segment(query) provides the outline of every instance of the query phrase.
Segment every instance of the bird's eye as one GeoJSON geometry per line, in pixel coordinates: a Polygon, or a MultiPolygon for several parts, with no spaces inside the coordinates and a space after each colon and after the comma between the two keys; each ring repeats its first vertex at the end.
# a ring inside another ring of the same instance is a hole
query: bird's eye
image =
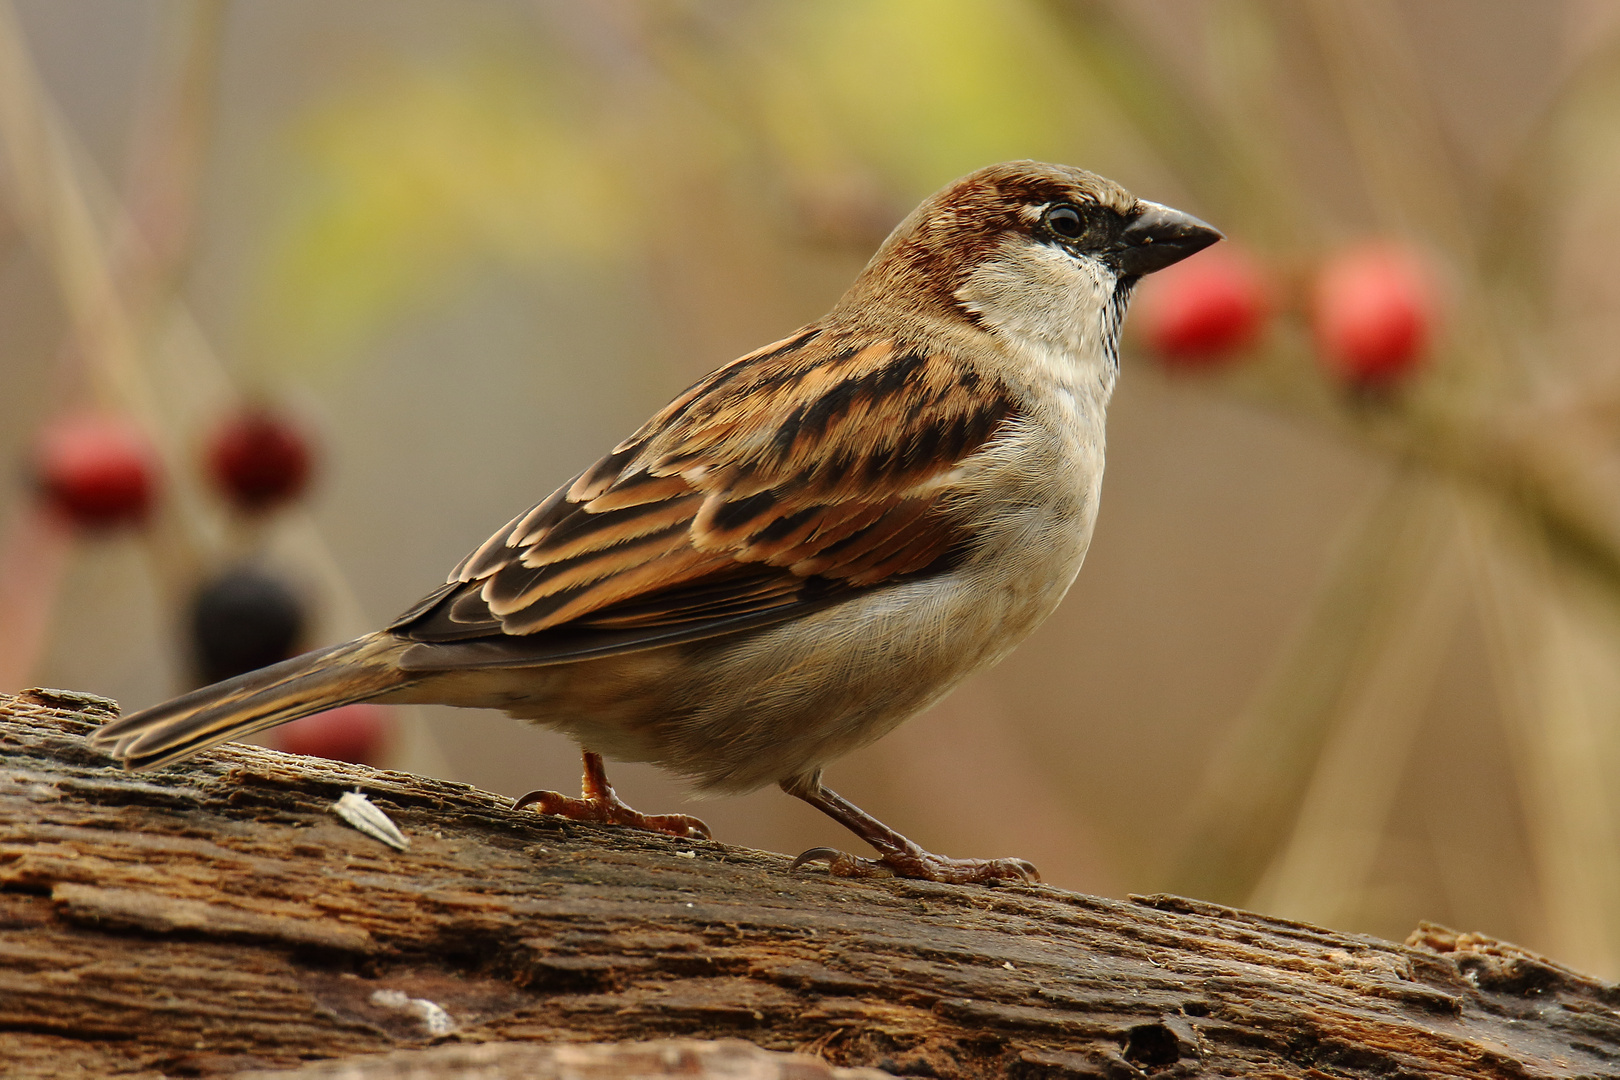
{"type": "Polygon", "coordinates": [[[1086,232],[1086,221],[1078,209],[1070,204],[1059,204],[1046,210],[1042,220],[1047,229],[1059,237],[1071,240],[1080,238],[1086,232]]]}

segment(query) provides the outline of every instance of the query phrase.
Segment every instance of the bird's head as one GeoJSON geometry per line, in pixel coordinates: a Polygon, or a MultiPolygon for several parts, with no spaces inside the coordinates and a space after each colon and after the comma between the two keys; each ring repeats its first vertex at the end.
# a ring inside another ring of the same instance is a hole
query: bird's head
{"type": "Polygon", "coordinates": [[[1190,215],[1136,197],[1112,181],[1079,168],[1017,160],[988,167],[961,178],[926,200],[893,231],[836,309],[848,315],[867,310],[964,319],[996,334],[1065,351],[1082,360],[1097,356],[1113,364],[1120,321],[1134,284],[1144,275],[1173,264],[1223,238],[1218,231],[1190,215]]]}

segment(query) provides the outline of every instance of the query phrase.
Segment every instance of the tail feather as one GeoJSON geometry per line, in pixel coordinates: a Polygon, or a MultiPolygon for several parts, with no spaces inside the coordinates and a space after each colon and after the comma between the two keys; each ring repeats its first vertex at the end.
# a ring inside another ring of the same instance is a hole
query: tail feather
{"type": "Polygon", "coordinates": [[[243,737],[314,713],[377,697],[409,684],[414,677],[400,670],[395,661],[408,644],[384,632],[311,652],[197,690],[107,724],[95,732],[90,742],[108,749],[130,769],[147,769],[182,759],[218,743],[243,737]]]}

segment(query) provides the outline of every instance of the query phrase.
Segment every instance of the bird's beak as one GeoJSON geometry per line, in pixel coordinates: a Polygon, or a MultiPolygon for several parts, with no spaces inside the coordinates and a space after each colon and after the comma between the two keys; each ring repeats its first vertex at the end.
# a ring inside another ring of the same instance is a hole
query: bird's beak
{"type": "Polygon", "coordinates": [[[1141,276],[1168,267],[1224,238],[1222,233],[1193,216],[1146,200],[1138,203],[1140,209],[1120,234],[1118,256],[1122,275],[1141,276]]]}

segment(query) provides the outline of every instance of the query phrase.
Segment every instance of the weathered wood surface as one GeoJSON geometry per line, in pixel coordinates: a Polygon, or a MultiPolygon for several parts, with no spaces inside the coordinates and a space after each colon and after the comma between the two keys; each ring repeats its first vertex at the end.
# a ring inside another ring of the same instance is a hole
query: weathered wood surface
{"type": "Polygon", "coordinates": [[[293,1070],[252,1071],[237,1074],[238,1080],[655,1080],[664,1076],[681,1080],[887,1080],[889,1074],[874,1069],[835,1067],[820,1059],[801,1054],[768,1051],[733,1038],[719,1041],[672,1040],[608,1043],[555,1043],[493,1042],[453,1044],[315,1062],[293,1070]]]}
{"type": "Polygon", "coordinates": [[[1405,946],[1166,896],[1106,900],[1040,887],[953,887],[899,880],[845,881],[767,853],[562,822],[508,809],[502,798],[470,787],[234,746],[154,774],[124,774],[86,746],[82,735],[108,715],[95,700],[38,691],[0,703],[0,1059],[5,1076],[210,1075],[456,1042],[741,1038],[771,1050],[804,1050],[836,1064],[936,1077],[1620,1077],[1620,991],[1500,942],[1428,927],[1405,946]],[[398,852],[342,823],[329,809],[342,792],[360,789],[411,837],[410,850],[398,852]]]}

